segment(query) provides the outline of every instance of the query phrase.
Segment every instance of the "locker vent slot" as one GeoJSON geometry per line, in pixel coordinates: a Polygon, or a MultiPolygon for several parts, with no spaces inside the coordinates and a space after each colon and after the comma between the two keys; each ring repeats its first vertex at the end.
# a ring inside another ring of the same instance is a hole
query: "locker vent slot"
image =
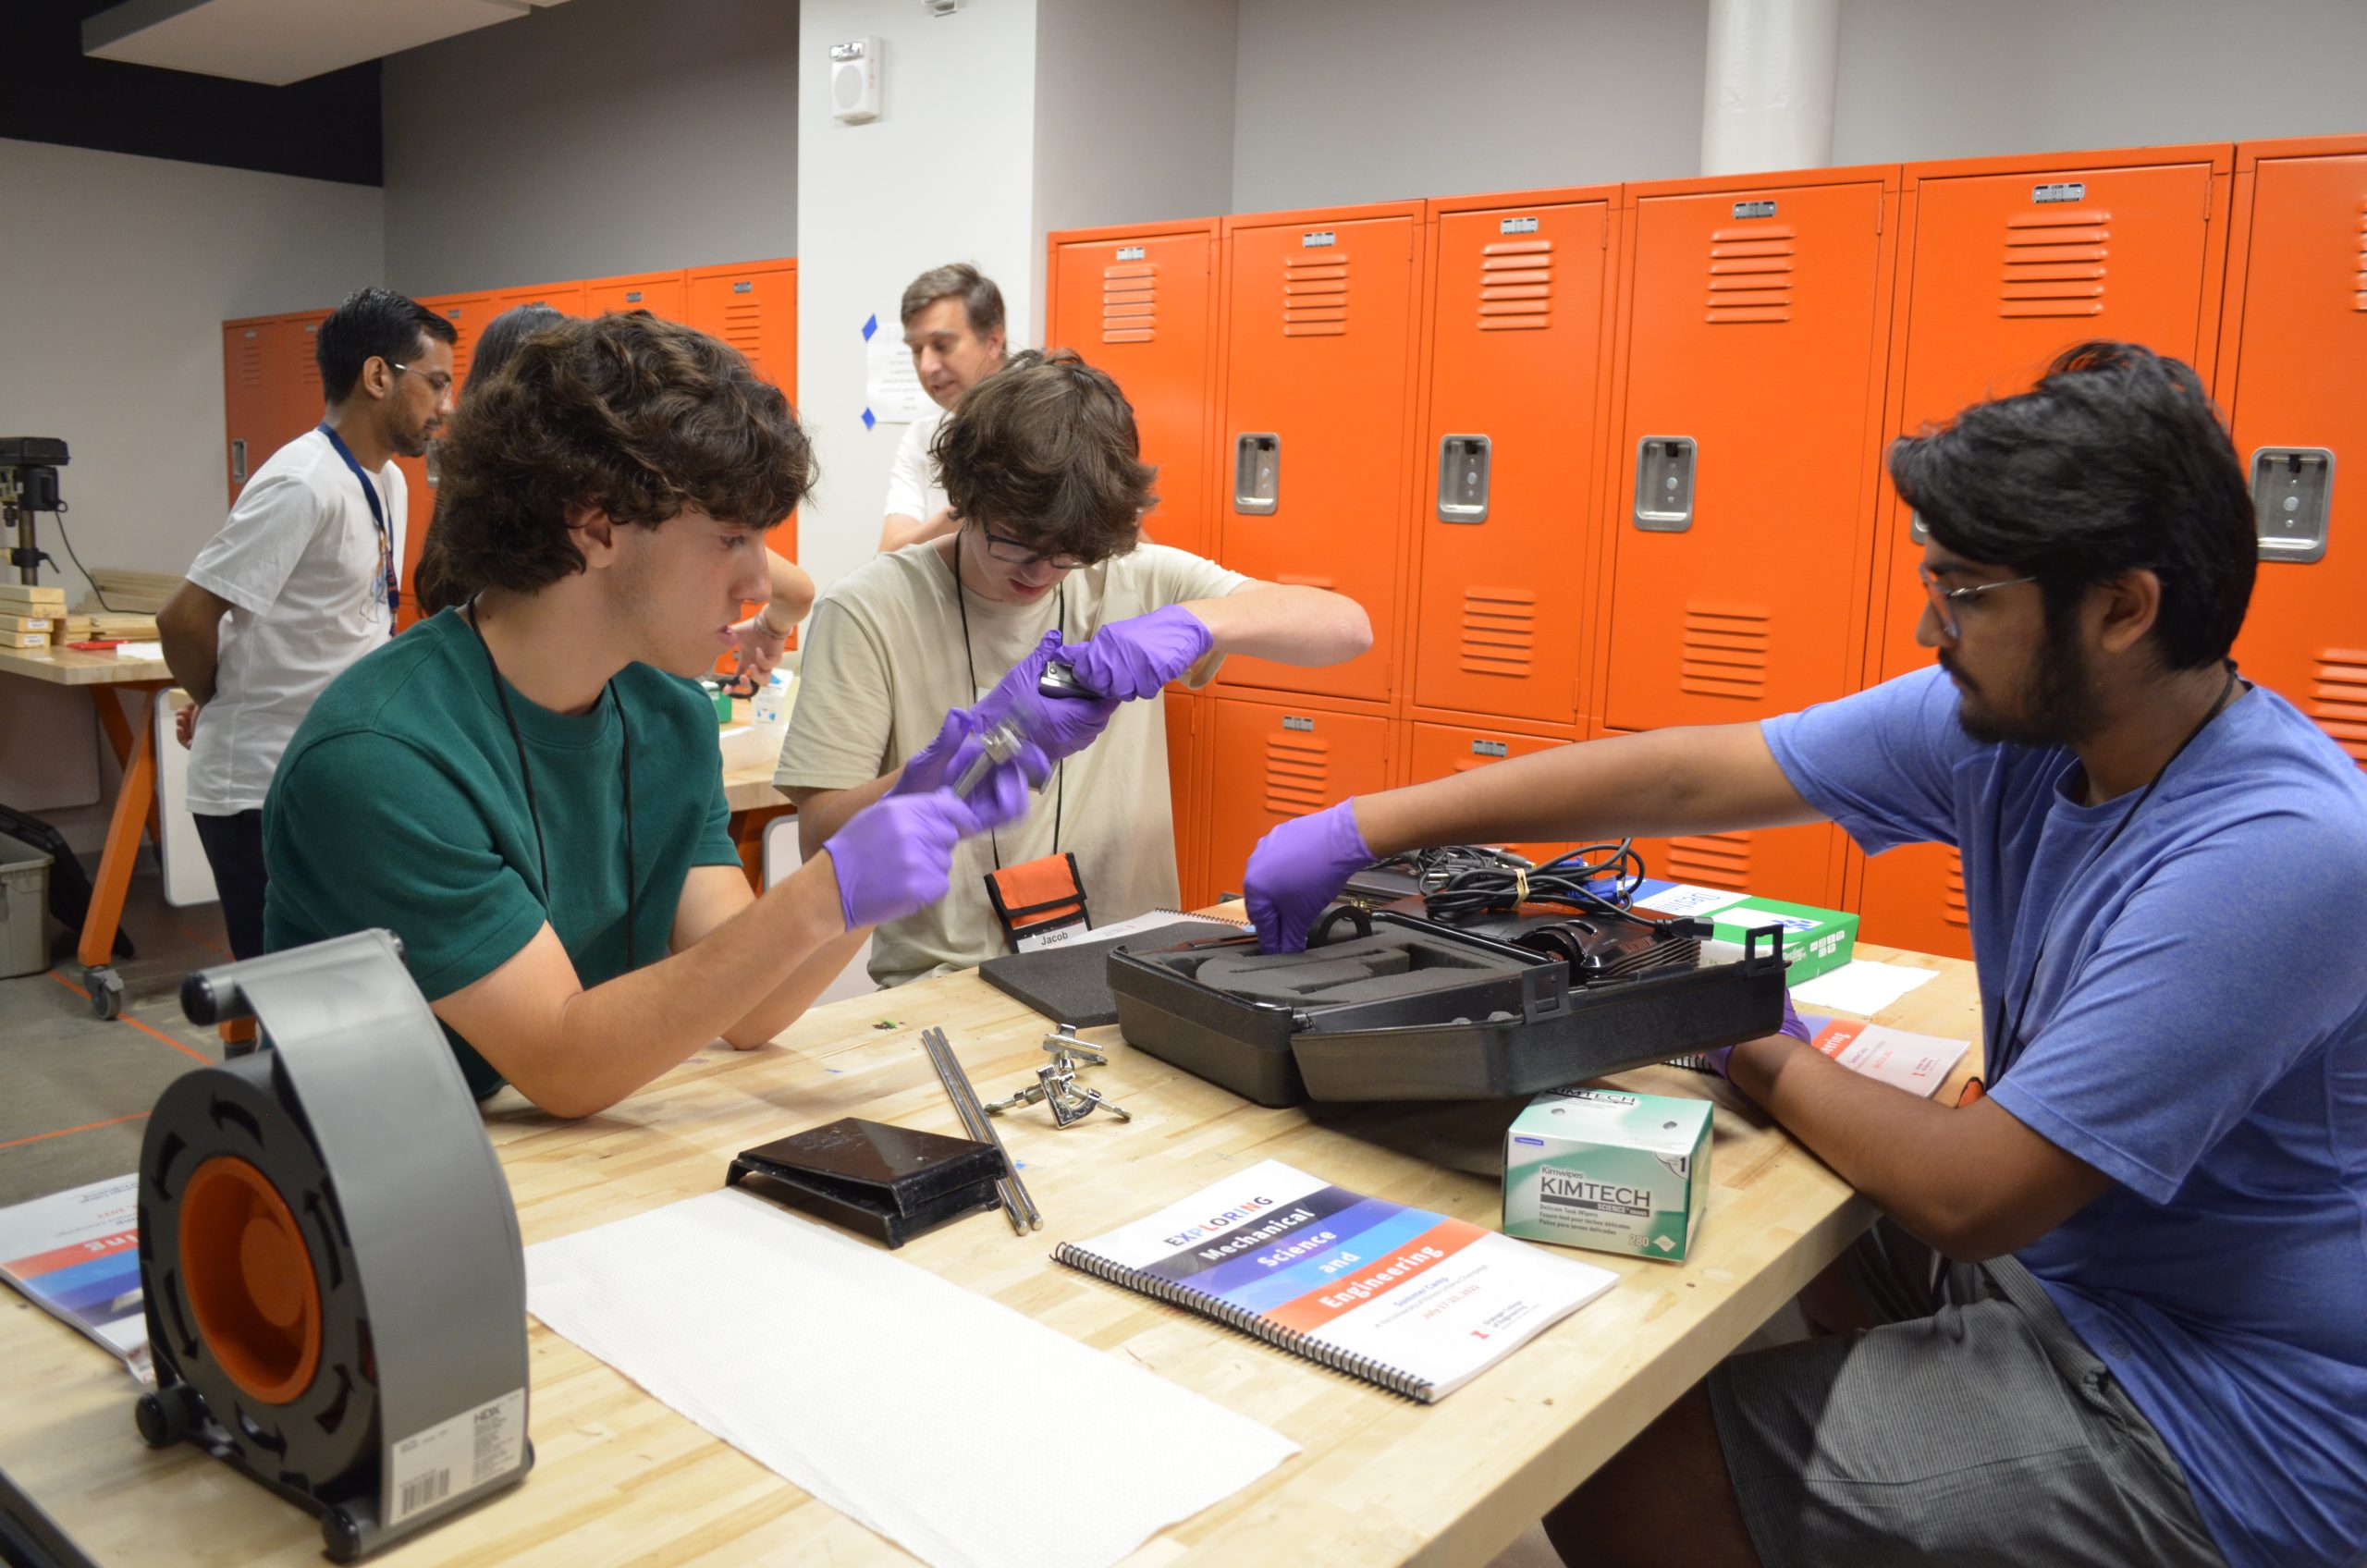
{"type": "Polygon", "coordinates": [[[1350,253],[1335,248],[1285,258],[1282,307],[1285,337],[1343,337],[1348,329],[1350,253]]]}
{"type": "Polygon", "coordinates": [[[1534,592],[1510,589],[1474,587],[1466,590],[1464,600],[1459,667],[1465,673],[1521,679],[1531,673],[1538,597],[1534,592]]]}
{"type": "Polygon", "coordinates": [[[1782,323],[1791,319],[1796,230],[1791,225],[1764,223],[1712,230],[1710,256],[1706,319],[1711,324],[1782,323]]]}
{"type": "MultiPolygon", "coordinates": [[[[325,390],[315,353],[319,323],[307,323],[293,340],[293,350],[298,360],[297,369],[300,386],[316,398],[325,399],[325,390]]],[[[317,413],[311,413],[308,418],[317,419],[317,413]]]]}
{"type": "Polygon", "coordinates": [[[234,369],[239,386],[246,390],[259,388],[263,384],[264,373],[262,335],[259,329],[249,328],[242,331],[235,349],[234,369]]]}
{"type": "Polygon", "coordinates": [[[2367,648],[2352,649],[2328,648],[2321,652],[2307,712],[2362,769],[2367,769],[2367,648]]]}
{"type": "Polygon", "coordinates": [[[1970,924],[1960,853],[1951,850],[1947,855],[1947,867],[1944,884],[1942,916],[1945,924],[1968,932],[1970,924]]]}
{"type": "Polygon", "coordinates": [[[1767,679],[1772,613],[1764,607],[1694,601],[1686,606],[1679,690],[1691,694],[1756,701],[1763,696],[1767,679]]]}
{"type": "Polygon", "coordinates": [[[1746,832],[1676,838],[1670,840],[1667,868],[1657,874],[1670,880],[1740,892],[1748,890],[1751,840],[1746,832]]]}
{"type": "Polygon", "coordinates": [[[1280,816],[1299,816],[1323,809],[1328,803],[1328,744],[1323,739],[1312,735],[1287,733],[1268,736],[1264,801],[1268,812],[1280,816]]]}
{"type": "Polygon", "coordinates": [[[1156,263],[1135,263],[1104,268],[1101,339],[1104,343],[1147,343],[1154,340],[1156,310],[1156,263]]]}
{"type": "Polygon", "coordinates": [[[1478,326],[1484,331],[1546,329],[1551,324],[1552,241],[1549,239],[1502,241],[1487,245],[1482,254],[1478,326]]]}
{"type": "Polygon", "coordinates": [[[721,338],[743,354],[760,373],[765,371],[762,355],[764,305],[756,296],[734,294],[723,304],[721,338]]]}
{"type": "Polygon", "coordinates": [[[2006,220],[1999,315],[2005,319],[2096,316],[2103,312],[2111,213],[2093,207],[2071,207],[2017,214],[2006,220]]]}
{"type": "Polygon", "coordinates": [[[2356,276],[2354,279],[2354,311],[2367,312],[2367,201],[2362,201],[2360,220],[2360,239],[2356,276]]]}

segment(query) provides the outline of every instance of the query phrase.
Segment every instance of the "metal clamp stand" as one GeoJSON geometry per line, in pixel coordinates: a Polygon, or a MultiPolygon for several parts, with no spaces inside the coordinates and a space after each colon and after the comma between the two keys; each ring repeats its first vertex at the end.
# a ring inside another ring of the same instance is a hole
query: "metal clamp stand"
{"type": "Polygon", "coordinates": [[[1042,1042],[1043,1048],[1054,1058],[1051,1063],[1036,1071],[1037,1084],[983,1107],[992,1116],[1026,1105],[1044,1103],[1051,1109],[1056,1128],[1065,1128],[1087,1118],[1097,1109],[1106,1109],[1122,1121],[1131,1121],[1131,1113],[1098,1091],[1076,1083],[1076,1072],[1083,1067],[1107,1065],[1108,1055],[1078,1040],[1073,1024],[1063,1023],[1042,1042]]]}

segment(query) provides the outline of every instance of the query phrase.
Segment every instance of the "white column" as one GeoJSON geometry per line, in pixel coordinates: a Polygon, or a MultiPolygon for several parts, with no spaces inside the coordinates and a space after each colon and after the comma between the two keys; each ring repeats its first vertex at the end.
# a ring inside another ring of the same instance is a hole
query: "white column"
{"type": "Polygon", "coordinates": [[[1831,164],[1839,25],[1839,0],[1711,0],[1703,117],[1701,173],[1729,174],[1822,166],[1831,164]]]}

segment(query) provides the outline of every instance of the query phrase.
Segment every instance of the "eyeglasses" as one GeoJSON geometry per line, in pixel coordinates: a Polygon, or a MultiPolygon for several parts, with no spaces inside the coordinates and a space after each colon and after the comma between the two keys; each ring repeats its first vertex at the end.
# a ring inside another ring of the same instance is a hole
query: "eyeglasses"
{"type": "Polygon", "coordinates": [[[1023,541],[996,534],[982,523],[979,528],[990,557],[1004,563],[1024,566],[1045,563],[1059,570],[1073,570],[1091,565],[1090,561],[1071,553],[1034,551],[1023,541]]]}
{"type": "Polygon", "coordinates": [[[1946,641],[1953,643],[1960,640],[1961,632],[1956,615],[1956,604],[1995,590],[2037,582],[2036,577],[2028,575],[2008,580],[1954,588],[1943,587],[1927,566],[1918,563],[1916,570],[1936,613],[1941,632],[1946,641]]]}
{"type": "MultiPolygon", "coordinates": [[[[426,374],[426,378],[433,392],[440,398],[449,391],[453,384],[453,376],[448,373],[438,371],[426,374]]],[[[402,363],[388,361],[390,370],[399,373],[410,373],[412,367],[402,363]]]]}

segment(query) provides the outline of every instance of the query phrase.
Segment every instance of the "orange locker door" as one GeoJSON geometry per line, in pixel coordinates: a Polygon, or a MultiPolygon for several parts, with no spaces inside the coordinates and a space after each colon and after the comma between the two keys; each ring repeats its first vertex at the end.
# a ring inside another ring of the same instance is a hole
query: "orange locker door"
{"type": "Polygon", "coordinates": [[[2362,767],[2367,767],[2367,508],[2360,505],[2367,457],[2367,141],[2350,138],[2339,155],[2259,157],[2252,185],[2232,393],[2221,400],[2231,407],[2237,451],[2250,469],[2263,540],[2256,586],[2236,653],[2246,674],[2279,692],[2324,728],[2362,767]]]}
{"type": "Polygon", "coordinates": [[[587,310],[585,283],[579,280],[497,291],[493,296],[496,313],[524,303],[545,305],[569,315],[581,317],[592,312],[587,310]]]}
{"type": "Polygon", "coordinates": [[[1190,910],[1212,901],[1203,888],[1206,857],[1203,815],[1198,767],[1201,753],[1198,733],[1205,704],[1200,698],[1167,690],[1162,694],[1173,827],[1183,909],[1190,910]]]}
{"type": "MultiPolygon", "coordinates": [[[[747,357],[757,372],[794,400],[797,349],[797,265],[793,258],[737,265],[693,268],[685,273],[685,322],[732,345],[747,357]]],[[[782,553],[793,557],[793,538],[782,553]]]]}
{"type": "Polygon", "coordinates": [[[1304,221],[1243,223],[1228,228],[1228,363],[1222,473],[1233,493],[1221,502],[1219,559],[1258,580],[1331,588],[1360,603],[1372,623],[1374,647],[1355,660],[1325,669],[1304,669],[1236,655],[1225,662],[1221,683],[1384,701],[1392,696],[1405,484],[1404,441],[1414,379],[1409,372],[1417,290],[1417,215],[1411,212],[1373,217],[1304,215],[1304,221]]]}
{"type": "Polygon", "coordinates": [[[1881,183],[1867,182],[1644,197],[1635,205],[1622,437],[1610,457],[1625,470],[1606,528],[1614,542],[1605,717],[1627,730],[1762,717],[1839,694],[1855,685],[1870,532],[1872,455],[1884,322],[1881,183]]]}
{"type": "MultiPolygon", "coordinates": [[[[1913,202],[1911,263],[1902,270],[1906,349],[1889,434],[1907,434],[1945,420],[1971,402],[2028,388],[2060,350],[2091,337],[2127,339],[2194,363],[2212,320],[2218,270],[2211,240],[2214,168],[2210,162],[2177,162],[2147,166],[2020,168],[2005,173],[1907,172],[1913,202]]],[[[1873,600],[1883,606],[1877,680],[1929,666],[1933,655],[1913,640],[1926,599],[1911,574],[1924,545],[1920,530],[1886,485],[1883,511],[1888,545],[1873,600]]]]}
{"type": "Polygon", "coordinates": [[[1335,713],[1312,706],[1220,696],[1204,700],[1211,720],[1206,729],[1212,749],[1208,769],[1207,881],[1220,894],[1238,893],[1249,853],[1263,836],[1281,822],[1387,786],[1390,769],[1390,719],[1372,715],[1335,713]]]}
{"type": "Polygon", "coordinates": [[[1781,828],[1634,839],[1634,846],[1650,877],[1828,908],[1839,907],[1840,851],[1846,841],[1836,827],[1821,823],[1781,828]]]}
{"type": "Polygon", "coordinates": [[[1597,476],[1597,434],[1609,202],[1600,202],[1444,213],[1437,218],[1437,266],[1428,425],[1420,453],[1428,479],[1416,491],[1415,699],[1423,705],[1567,725],[1580,707],[1588,568],[1597,476]]]}
{"type": "Polygon", "coordinates": [[[1944,844],[1910,844],[1867,859],[1865,889],[1858,897],[1858,935],[1866,940],[1955,959],[1972,957],[1972,917],[1964,912],[1964,858],[1944,844]]]}
{"type": "Polygon", "coordinates": [[[318,330],[330,312],[325,311],[287,315],[279,317],[282,328],[277,347],[278,364],[273,378],[277,404],[277,430],[273,450],[319,425],[325,418],[326,398],[316,354],[318,330]]]}
{"type": "Polygon", "coordinates": [[[281,426],[280,398],[276,396],[275,377],[285,360],[279,346],[285,331],[276,318],[226,322],[222,327],[226,423],[226,472],[229,504],[234,505],[246,481],[276,449],[281,426]]]}
{"type": "Polygon", "coordinates": [[[1049,344],[1071,349],[1116,379],[1134,409],[1143,460],[1158,468],[1158,505],[1144,520],[1147,538],[1206,557],[1213,547],[1207,501],[1208,406],[1214,312],[1215,232],[1210,225],[1188,233],[1053,240],[1049,344]]]}
{"type": "Polygon", "coordinates": [[[591,280],[584,285],[585,314],[595,315],[614,312],[644,310],[660,318],[677,322],[687,322],[687,292],[684,275],[681,270],[591,280]]]}
{"type": "MultiPolygon", "coordinates": [[[[419,459],[399,457],[396,459],[406,477],[407,501],[401,569],[402,606],[397,624],[405,630],[421,617],[415,588],[417,568],[432,521],[436,484],[432,443],[429,455],[419,459]]],[[[452,349],[455,396],[464,385],[478,337],[498,310],[491,295],[422,296],[417,302],[451,323],[457,336],[452,349]]]]}
{"type": "MultiPolygon", "coordinates": [[[[1408,749],[1410,759],[1409,782],[1418,783],[1464,772],[1501,760],[1554,749],[1567,741],[1504,732],[1478,720],[1463,725],[1419,722],[1411,724],[1408,749]]],[[[1505,847],[1541,864],[1570,847],[1568,842],[1551,843],[1515,843],[1505,847]]]]}

